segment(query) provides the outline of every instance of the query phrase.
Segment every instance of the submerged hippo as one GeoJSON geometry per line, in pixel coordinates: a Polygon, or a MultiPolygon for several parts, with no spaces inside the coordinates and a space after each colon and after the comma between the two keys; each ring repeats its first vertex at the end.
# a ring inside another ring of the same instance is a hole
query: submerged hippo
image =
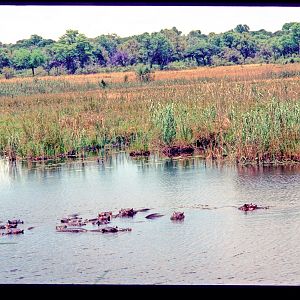
{"type": "Polygon", "coordinates": [[[111,227],[107,226],[107,227],[101,229],[101,232],[104,233],[113,233],[121,231],[130,231],[133,229],[129,228],[118,228],[117,226],[115,227],[111,227]]]}
{"type": "Polygon", "coordinates": [[[58,225],[60,226],[56,226],[56,231],[59,232],[72,232],[76,233],[81,232],[87,232],[87,230],[82,228],[69,228],[65,225],[58,225]]]}
{"type": "Polygon", "coordinates": [[[183,220],[185,218],[184,213],[185,212],[174,212],[170,218],[172,220],[183,220]]]}
{"type": "Polygon", "coordinates": [[[118,214],[117,216],[122,217],[132,217],[138,212],[136,211],[132,208],[128,208],[126,209],[121,209],[118,214]]]}
{"type": "Polygon", "coordinates": [[[76,214],[72,214],[74,215],[71,215],[67,217],[61,219],[61,223],[66,224],[70,226],[78,226],[80,227],[86,225],[86,222],[81,220],[83,219],[76,214]]]}
{"type": "Polygon", "coordinates": [[[163,215],[158,213],[154,213],[149,215],[148,215],[144,218],[150,219],[154,219],[155,218],[165,216],[163,215]]]}
{"type": "Polygon", "coordinates": [[[18,219],[19,220],[15,219],[13,220],[8,220],[8,222],[6,223],[11,224],[15,224],[13,225],[18,224],[24,224],[24,221],[22,221],[18,219]]]}
{"type": "Polygon", "coordinates": [[[258,209],[267,209],[270,207],[262,207],[258,206],[255,204],[250,203],[250,204],[245,203],[245,204],[238,208],[239,210],[246,211],[252,211],[258,209]]]}
{"type": "Polygon", "coordinates": [[[150,210],[150,208],[144,208],[140,209],[137,209],[136,212],[144,212],[150,210]]]}
{"type": "Polygon", "coordinates": [[[6,229],[15,228],[17,228],[18,224],[14,223],[9,224],[11,223],[7,223],[5,226],[6,229]]]}
{"type": "Polygon", "coordinates": [[[112,216],[112,212],[100,212],[98,215],[98,221],[103,222],[107,222],[107,223],[111,221],[112,216]]]}
{"type": "Polygon", "coordinates": [[[5,232],[6,235],[17,234],[24,234],[24,230],[18,229],[19,228],[15,229],[8,229],[6,233],[5,232]]]}

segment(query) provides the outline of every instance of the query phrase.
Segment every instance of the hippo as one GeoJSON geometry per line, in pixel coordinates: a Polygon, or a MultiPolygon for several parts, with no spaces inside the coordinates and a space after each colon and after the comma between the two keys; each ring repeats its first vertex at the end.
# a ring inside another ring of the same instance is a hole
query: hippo
{"type": "Polygon", "coordinates": [[[107,227],[101,229],[101,232],[104,233],[113,233],[121,231],[130,231],[133,229],[129,228],[118,228],[117,226],[115,227],[111,227],[107,226],[107,227]]]}
{"type": "Polygon", "coordinates": [[[102,233],[112,233],[117,232],[119,231],[116,225],[116,227],[108,227],[110,226],[103,228],[101,230],[102,233]]]}
{"type": "Polygon", "coordinates": [[[150,219],[154,219],[155,218],[165,216],[163,215],[158,213],[154,213],[149,215],[148,215],[144,218],[150,219]]]}
{"type": "Polygon", "coordinates": [[[270,207],[262,207],[258,206],[255,204],[250,203],[250,204],[245,203],[244,205],[238,208],[239,210],[246,211],[252,211],[258,209],[267,209],[270,207]]]}
{"type": "Polygon", "coordinates": [[[85,222],[81,222],[81,220],[70,220],[67,224],[67,225],[72,226],[77,226],[82,227],[80,226],[85,226],[86,224],[85,222]]]}
{"type": "Polygon", "coordinates": [[[144,208],[140,209],[137,209],[136,212],[144,212],[150,210],[150,208],[144,208]]]}
{"type": "Polygon", "coordinates": [[[109,221],[104,219],[102,220],[97,219],[97,220],[92,222],[93,225],[99,225],[97,226],[104,225],[105,225],[109,223],[109,221]]]}
{"type": "Polygon", "coordinates": [[[15,220],[8,220],[8,222],[6,223],[11,224],[24,224],[24,222],[18,219],[19,220],[13,219],[15,220]]]}
{"type": "Polygon", "coordinates": [[[56,226],[56,231],[59,232],[72,232],[76,233],[81,232],[87,232],[87,230],[82,228],[69,228],[65,225],[58,225],[60,226],[56,226]]]}
{"type": "Polygon", "coordinates": [[[72,226],[83,226],[87,224],[83,221],[82,222],[82,218],[77,216],[78,215],[74,214],[72,215],[71,215],[67,217],[60,219],[61,223],[66,224],[72,226]]]}
{"type": "Polygon", "coordinates": [[[17,234],[24,234],[24,230],[18,229],[19,228],[15,229],[8,229],[6,233],[6,235],[17,234]]]}
{"type": "Polygon", "coordinates": [[[185,218],[184,213],[185,212],[174,212],[170,218],[172,220],[183,220],[185,218]]]}
{"type": "Polygon", "coordinates": [[[15,228],[17,228],[18,224],[16,223],[7,223],[5,226],[6,229],[15,228]]]}
{"type": "Polygon", "coordinates": [[[110,222],[112,217],[112,212],[100,212],[98,215],[98,221],[103,222],[101,221],[105,221],[110,222]]]}
{"type": "Polygon", "coordinates": [[[132,217],[138,212],[136,211],[132,208],[128,208],[126,209],[121,209],[118,214],[117,216],[122,217],[132,217]]]}

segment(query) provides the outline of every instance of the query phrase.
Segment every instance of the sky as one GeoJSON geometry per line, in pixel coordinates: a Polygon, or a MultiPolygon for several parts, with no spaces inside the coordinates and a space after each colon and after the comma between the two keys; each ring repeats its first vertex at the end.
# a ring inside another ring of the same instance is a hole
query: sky
{"type": "Polygon", "coordinates": [[[65,33],[67,29],[77,30],[88,37],[93,38],[102,34],[115,34],[124,37],[146,32],[150,33],[174,26],[184,34],[188,34],[192,30],[199,30],[206,35],[211,32],[220,33],[232,29],[239,24],[247,24],[251,30],[265,29],[274,32],[281,29],[284,23],[293,22],[300,22],[300,7],[243,7],[215,6],[211,7],[199,6],[61,6],[50,6],[0,5],[0,43],[14,43],[19,40],[28,38],[33,34],[37,34],[45,38],[56,40],[65,33]]]}

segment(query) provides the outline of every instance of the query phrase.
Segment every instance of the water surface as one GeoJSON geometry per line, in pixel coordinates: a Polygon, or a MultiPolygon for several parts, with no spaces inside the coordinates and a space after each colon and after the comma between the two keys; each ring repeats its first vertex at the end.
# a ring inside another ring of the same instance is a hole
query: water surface
{"type": "Polygon", "coordinates": [[[11,166],[5,161],[0,161],[0,220],[4,222],[8,219],[19,218],[25,221],[23,235],[0,237],[0,283],[34,283],[143,284],[209,284],[300,285],[300,243],[299,239],[300,219],[300,167],[296,165],[284,167],[241,167],[208,163],[196,158],[181,160],[162,160],[152,157],[148,160],[133,160],[123,153],[103,160],[43,165],[37,164],[11,166]],[[150,211],[136,214],[133,218],[115,219],[112,224],[121,227],[131,227],[133,231],[110,234],[92,233],[59,233],[54,230],[61,217],[73,213],[78,213],[83,217],[95,217],[99,211],[112,211],[116,214],[120,208],[137,208],[150,207],[150,211]],[[270,207],[270,209],[247,212],[238,211],[237,207],[247,202],[251,202],[270,207]],[[186,217],[183,222],[171,222],[170,217],[174,210],[184,211],[186,217]],[[155,212],[165,215],[154,220],[145,219],[146,214],[155,212]],[[25,230],[30,226],[35,226],[31,231],[25,230]]]}

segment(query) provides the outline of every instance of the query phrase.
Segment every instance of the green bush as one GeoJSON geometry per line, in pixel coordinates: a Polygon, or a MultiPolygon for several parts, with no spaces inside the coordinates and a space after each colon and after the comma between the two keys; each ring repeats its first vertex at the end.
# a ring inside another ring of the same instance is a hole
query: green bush
{"type": "Polygon", "coordinates": [[[141,82],[148,82],[154,80],[153,71],[151,69],[148,65],[138,64],[135,70],[135,71],[137,79],[141,82]]]}
{"type": "Polygon", "coordinates": [[[2,70],[2,74],[4,75],[5,79],[9,79],[13,77],[14,77],[14,69],[13,69],[9,67],[4,67],[2,70]]]}

